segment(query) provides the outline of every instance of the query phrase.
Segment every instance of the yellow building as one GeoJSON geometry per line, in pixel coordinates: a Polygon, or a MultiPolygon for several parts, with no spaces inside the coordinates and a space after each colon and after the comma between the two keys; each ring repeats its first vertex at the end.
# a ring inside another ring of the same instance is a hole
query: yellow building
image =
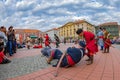
{"type": "Polygon", "coordinates": [[[85,31],[90,31],[94,33],[95,33],[95,29],[94,25],[93,25],[88,22],[84,20],[78,20],[74,22],[69,22],[64,25],[63,26],[58,28],[59,32],[59,36],[62,38],[72,38],[70,39],[74,38],[78,38],[78,35],[76,34],[76,30],[80,28],[81,28],[85,31]]]}

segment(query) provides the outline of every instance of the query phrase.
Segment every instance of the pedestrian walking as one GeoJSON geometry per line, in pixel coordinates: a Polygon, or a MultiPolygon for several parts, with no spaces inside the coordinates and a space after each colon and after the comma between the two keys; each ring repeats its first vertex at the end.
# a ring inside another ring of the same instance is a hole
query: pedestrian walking
{"type": "Polygon", "coordinates": [[[59,47],[60,41],[59,37],[55,34],[54,35],[55,42],[56,44],[56,48],[58,48],[59,47]]]}

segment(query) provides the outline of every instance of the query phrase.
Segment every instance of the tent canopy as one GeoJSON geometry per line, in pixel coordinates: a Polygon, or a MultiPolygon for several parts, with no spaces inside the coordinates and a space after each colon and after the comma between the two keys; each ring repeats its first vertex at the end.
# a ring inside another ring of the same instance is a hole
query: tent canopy
{"type": "Polygon", "coordinates": [[[33,38],[37,38],[37,36],[33,35],[31,35],[30,38],[35,39],[33,38]]]}

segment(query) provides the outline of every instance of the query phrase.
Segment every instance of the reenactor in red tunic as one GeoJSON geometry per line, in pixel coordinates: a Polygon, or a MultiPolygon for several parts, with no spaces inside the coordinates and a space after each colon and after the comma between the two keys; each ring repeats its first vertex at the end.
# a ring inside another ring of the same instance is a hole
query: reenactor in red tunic
{"type": "Polygon", "coordinates": [[[93,63],[93,58],[95,53],[98,52],[98,46],[96,41],[95,36],[92,32],[84,31],[81,29],[79,29],[75,32],[80,36],[81,36],[85,39],[86,45],[85,49],[88,51],[87,54],[87,56],[90,58],[85,61],[88,61],[87,65],[89,65],[93,63]]]}

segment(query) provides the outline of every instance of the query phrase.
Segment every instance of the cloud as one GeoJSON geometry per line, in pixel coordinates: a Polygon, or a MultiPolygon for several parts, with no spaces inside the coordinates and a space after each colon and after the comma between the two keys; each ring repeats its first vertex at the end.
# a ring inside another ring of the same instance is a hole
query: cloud
{"type": "Polygon", "coordinates": [[[71,15],[75,14],[75,12],[68,11],[66,8],[58,8],[56,9],[49,9],[47,12],[47,13],[52,14],[57,14],[58,16],[58,14],[71,15]]]}
{"type": "Polygon", "coordinates": [[[7,28],[12,25],[15,27],[13,28],[22,28],[37,29],[43,31],[47,31],[47,30],[55,27],[59,27],[65,24],[70,21],[74,21],[78,19],[84,19],[92,24],[96,25],[99,24],[106,22],[113,21],[120,23],[120,8],[119,10],[120,4],[119,6],[120,1],[118,0],[0,0],[0,26],[4,24],[7,28]]]}
{"type": "Polygon", "coordinates": [[[96,8],[100,8],[104,5],[101,3],[97,2],[93,1],[95,2],[86,3],[83,7],[84,7],[87,8],[85,7],[96,8]]]}
{"type": "Polygon", "coordinates": [[[90,20],[90,16],[73,16],[73,18],[71,19],[76,20],[90,20]]]}
{"type": "Polygon", "coordinates": [[[20,9],[21,11],[24,10],[22,11],[31,10],[33,7],[34,9],[34,3],[35,5],[34,1],[30,1],[24,0],[25,1],[20,1],[16,3],[16,8],[19,12],[20,9]]]}

